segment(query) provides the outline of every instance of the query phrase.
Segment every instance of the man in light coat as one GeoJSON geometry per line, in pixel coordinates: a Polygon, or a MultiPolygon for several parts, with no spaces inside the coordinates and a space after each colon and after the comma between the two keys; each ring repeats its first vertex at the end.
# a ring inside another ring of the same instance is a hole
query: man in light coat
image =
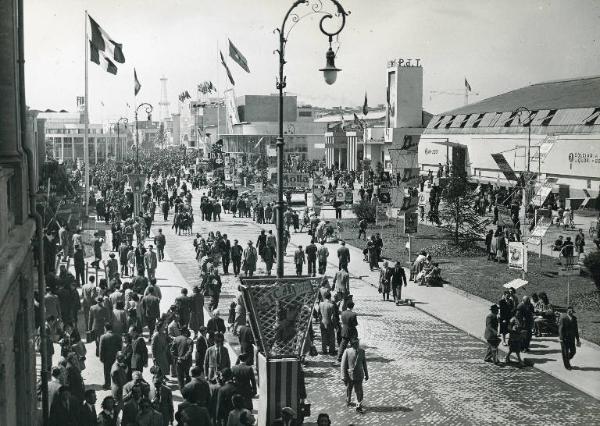
{"type": "Polygon", "coordinates": [[[158,259],[156,254],[153,250],[153,245],[149,245],[149,250],[144,255],[144,262],[148,275],[148,279],[155,279],[155,272],[157,267],[158,259]]]}
{"type": "Polygon", "coordinates": [[[358,338],[351,339],[351,347],[345,349],[342,359],[341,366],[341,376],[342,380],[346,386],[346,399],[348,408],[352,406],[352,391],[354,390],[357,399],[356,410],[359,413],[364,413],[363,402],[363,381],[367,381],[369,378],[367,367],[366,358],[364,349],[360,348],[358,338]]]}

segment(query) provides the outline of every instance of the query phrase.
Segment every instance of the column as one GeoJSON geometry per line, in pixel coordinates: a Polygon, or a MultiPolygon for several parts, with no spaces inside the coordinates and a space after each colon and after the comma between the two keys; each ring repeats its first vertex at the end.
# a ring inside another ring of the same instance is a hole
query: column
{"type": "MultiPolygon", "coordinates": [[[[98,156],[97,147],[97,137],[95,137],[93,138],[94,150],[94,164],[97,164],[98,162],[97,154],[98,156]]],[[[88,139],[89,141],[89,138],[88,139]]]]}
{"type": "Polygon", "coordinates": [[[76,148],[75,149],[76,144],[76,138],[74,137],[71,138],[72,152],[72,160],[75,164],[76,152],[75,154],[76,148]]]}
{"type": "Polygon", "coordinates": [[[342,148],[338,149],[338,166],[339,170],[342,170],[342,148]]]}
{"type": "Polygon", "coordinates": [[[61,161],[64,161],[64,136],[61,136],[61,155],[60,157],[61,161]]]}

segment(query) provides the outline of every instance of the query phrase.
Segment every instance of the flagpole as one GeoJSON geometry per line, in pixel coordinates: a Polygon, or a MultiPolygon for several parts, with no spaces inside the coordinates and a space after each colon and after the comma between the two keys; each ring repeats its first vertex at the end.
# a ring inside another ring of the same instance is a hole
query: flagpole
{"type": "Polygon", "coordinates": [[[84,163],[85,171],[84,169],[85,189],[85,205],[86,221],[89,216],[89,181],[90,177],[89,162],[89,145],[88,147],[89,140],[88,136],[89,128],[89,113],[88,82],[88,53],[89,43],[87,30],[88,26],[88,13],[85,9],[85,53],[84,57],[85,67],[85,76],[84,80],[85,90],[84,97],[85,95],[84,114],[84,163]]]}
{"type": "Polygon", "coordinates": [[[219,49],[218,38],[216,42],[217,46],[217,50],[216,54],[217,62],[216,61],[217,67],[217,105],[218,109],[217,120],[217,136],[215,140],[215,142],[220,139],[220,97],[219,92],[220,88],[219,69],[219,49]]]}
{"type": "MultiPolygon", "coordinates": [[[[466,83],[465,85],[465,105],[468,105],[468,91],[469,91],[466,83]]],[[[466,82],[466,80],[464,81],[466,82]]]]}

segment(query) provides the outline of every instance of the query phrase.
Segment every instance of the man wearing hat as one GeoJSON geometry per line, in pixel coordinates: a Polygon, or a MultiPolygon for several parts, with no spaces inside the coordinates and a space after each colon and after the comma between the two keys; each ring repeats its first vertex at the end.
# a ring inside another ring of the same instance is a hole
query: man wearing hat
{"type": "Polygon", "coordinates": [[[231,259],[233,266],[234,275],[237,277],[239,275],[241,267],[241,263],[243,252],[243,248],[238,244],[238,240],[236,239],[235,239],[232,247],[231,248],[231,259]]]}
{"type": "Polygon", "coordinates": [[[566,369],[570,370],[572,369],[570,361],[574,356],[576,352],[576,346],[581,346],[578,330],[578,326],[577,319],[574,314],[575,312],[572,306],[569,306],[566,313],[561,314],[558,328],[559,338],[561,345],[563,362],[566,369]]]}
{"type": "Polygon", "coordinates": [[[118,262],[116,258],[115,257],[115,253],[110,252],[109,256],[109,260],[105,262],[105,265],[107,272],[109,282],[112,278],[114,278],[117,273],[118,275],[118,262]]]}
{"type": "Polygon", "coordinates": [[[500,339],[498,335],[498,317],[499,307],[495,304],[490,305],[490,312],[486,318],[486,325],[484,333],[484,337],[488,344],[488,346],[484,361],[489,362],[494,362],[494,364],[498,364],[498,346],[500,342],[500,339]]]}
{"type": "Polygon", "coordinates": [[[77,284],[83,286],[85,285],[85,255],[80,245],[77,243],[74,247],[74,264],[76,279],[77,284]]]}
{"type": "Polygon", "coordinates": [[[297,414],[291,407],[287,406],[281,409],[281,417],[272,422],[272,426],[295,426],[299,425],[297,418],[297,414]]]}
{"type": "Polygon", "coordinates": [[[357,401],[356,410],[359,413],[364,413],[364,408],[362,407],[363,397],[363,380],[367,381],[369,377],[367,367],[365,352],[359,345],[359,339],[355,337],[350,340],[351,347],[345,349],[342,357],[341,368],[341,377],[346,387],[346,399],[348,408],[354,405],[351,402],[353,388],[355,392],[357,401]]]}
{"type": "Polygon", "coordinates": [[[155,273],[157,266],[158,261],[157,257],[156,252],[153,251],[153,245],[149,245],[149,249],[144,255],[144,262],[148,275],[148,279],[152,279],[155,278],[155,273]]]}
{"type": "Polygon", "coordinates": [[[257,387],[255,375],[252,366],[248,364],[248,360],[249,354],[242,352],[238,357],[238,361],[236,365],[231,368],[231,371],[236,384],[238,385],[238,393],[244,398],[244,408],[251,410],[253,409],[252,399],[257,393],[257,387]]]}
{"type": "Polygon", "coordinates": [[[256,248],[254,248],[251,240],[249,240],[248,245],[243,254],[243,270],[247,276],[252,277],[254,272],[256,269],[256,265],[258,256],[256,248]]]}

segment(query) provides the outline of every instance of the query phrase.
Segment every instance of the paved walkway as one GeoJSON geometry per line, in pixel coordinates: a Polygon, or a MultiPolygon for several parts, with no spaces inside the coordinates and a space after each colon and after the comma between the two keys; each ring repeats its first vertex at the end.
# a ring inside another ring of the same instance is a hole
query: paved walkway
{"type": "MultiPolygon", "coordinates": [[[[418,286],[411,282],[408,287],[403,290],[403,297],[415,299],[417,308],[459,329],[474,337],[483,341],[483,333],[485,326],[485,318],[489,311],[490,302],[449,286],[441,287],[432,287],[418,286]]],[[[548,337],[538,338],[534,337],[532,343],[532,351],[526,354],[522,354],[527,362],[537,368],[571,385],[595,398],[600,400],[600,347],[592,343],[582,339],[582,346],[577,349],[577,354],[573,361],[573,370],[569,371],[565,369],[562,363],[560,344],[557,337],[548,337]]],[[[377,295],[378,279],[378,272],[374,273],[369,271],[368,263],[362,261],[362,250],[352,246],[348,246],[353,260],[350,265],[350,271],[352,275],[360,278],[374,287],[374,291],[377,295]]],[[[307,235],[294,234],[291,239],[295,243],[305,245],[309,239],[307,235]]],[[[329,250],[332,255],[340,245],[328,244],[329,250]]],[[[406,268],[407,278],[410,272],[406,268]]]]}

